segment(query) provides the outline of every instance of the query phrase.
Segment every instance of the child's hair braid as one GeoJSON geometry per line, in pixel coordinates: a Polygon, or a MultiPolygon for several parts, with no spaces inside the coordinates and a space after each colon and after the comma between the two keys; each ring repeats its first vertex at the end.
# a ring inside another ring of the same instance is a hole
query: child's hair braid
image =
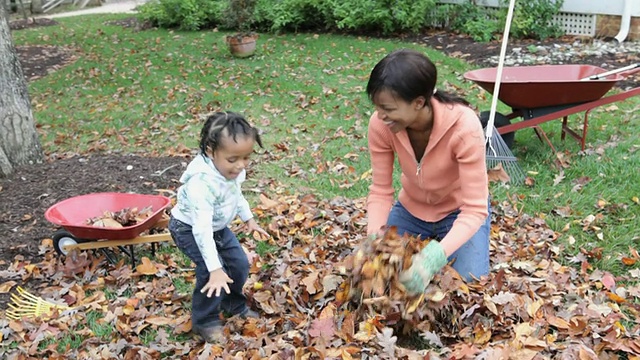
{"type": "Polygon", "coordinates": [[[212,152],[216,150],[220,146],[222,134],[226,128],[228,134],[235,142],[238,135],[248,137],[252,137],[262,148],[263,146],[257,129],[251,126],[248,122],[242,115],[232,112],[217,112],[207,117],[201,132],[200,148],[201,154],[206,154],[208,148],[212,152]]]}

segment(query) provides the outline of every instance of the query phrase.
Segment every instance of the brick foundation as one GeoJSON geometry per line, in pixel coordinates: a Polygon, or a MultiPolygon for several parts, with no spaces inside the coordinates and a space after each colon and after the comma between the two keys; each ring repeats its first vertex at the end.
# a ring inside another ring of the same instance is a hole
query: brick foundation
{"type": "MultiPolygon", "coordinates": [[[[598,15],[596,21],[596,32],[595,36],[598,38],[609,37],[613,37],[617,35],[620,29],[621,20],[621,16],[605,15],[598,15]]],[[[632,17],[631,19],[629,33],[626,40],[633,41],[640,41],[640,17],[632,17]]]]}

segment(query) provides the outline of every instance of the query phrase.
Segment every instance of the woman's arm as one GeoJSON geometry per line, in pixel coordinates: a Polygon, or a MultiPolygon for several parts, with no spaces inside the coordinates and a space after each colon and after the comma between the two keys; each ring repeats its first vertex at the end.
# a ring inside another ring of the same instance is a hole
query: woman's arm
{"type": "Polygon", "coordinates": [[[461,197],[463,204],[460,208],[461,211],[448,234],[440,242],[448,258],[476,233],[488,215],[488,179],[486,165],[486,156],[485,139],[482,129],[479,125],[477,129],[471,129],[460,134],[454,150],[459,169],[461,189],[461,197]]]}
{"type": "Polygon", "coordinates": [[[393,203],[394,190],[392,184],[393,173],[394,151],[392,146],[391,135],[375,112],[370,118],[368,132],[368,142],[372,171],[372,183],[367,200],[367,209],[368,223],[367,232],[369,235],[378,233],[382,226],[386,225],[387,220],[393,203]]]}

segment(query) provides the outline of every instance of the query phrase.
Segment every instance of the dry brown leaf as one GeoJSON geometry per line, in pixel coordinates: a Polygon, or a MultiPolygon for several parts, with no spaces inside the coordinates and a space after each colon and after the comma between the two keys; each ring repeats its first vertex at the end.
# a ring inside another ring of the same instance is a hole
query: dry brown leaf
{"type": "Polygon", "coordinates": [[[158,268],[155,265],[149,258],[145,257],[143,257],[140,264],[136,266],[136,271],[141,274],[144,275],[154,275],[158,272],[158,268]]]}
{"type": "Polygon", "coordinates": [[[489,182],[500,182],[507,183],[510,181],[510,177],[507,172],[503,169],[502,163],[497,163],[499,164],[492,168],[487,170],[487,171],[489,182]]]}

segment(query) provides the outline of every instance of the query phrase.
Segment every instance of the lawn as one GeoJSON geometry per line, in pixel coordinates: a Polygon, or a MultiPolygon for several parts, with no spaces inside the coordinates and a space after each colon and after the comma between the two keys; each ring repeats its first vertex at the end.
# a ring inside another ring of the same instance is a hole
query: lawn
{"type": "MultiPolygon", "coordinates": [[[[244,113],[262,130],[266,148],[255,159],[253,179],[270,179],[285,188],[312,192],[325,199],[339,195],[352,198],[364,197],[370,182],[368,153],[366,149],[366,125],[373,108],[363,92],[369,71],[378,60],[391,50],[401,47],[418,48],[429,55],[439,66],[440,88],[461,93],[481,110],[489,110],[490,100],[486,93],[462,78],[462,73],[473,68],[462,60],[450,58],[423,46],[388,40],[316,34],[261,35],[257,56],[247,59],[233,59],[224,45],[225,34],[217,31],[183,32],[155,29],[137,32],[108,22],[126,15],[102,16],[59,19],[61,25],[14,32],[15,44],[50,44],[74,48],[80,58],[75,63],[30,84],[30,93],[45,152],[61,154],[101,150],[144,153],[150,155],[171,155],[195,148],[202,113],[224,109],[244,113]]],[[[551,134],[559,153],[555,154],[528,129],[517,132],[515,153],[519,158],[519,164],[536,183],[532,186],[492,186],[494,200],[509,200],[523,212],[543,217],[576,255],[581,248],[603,247],[602,268],[617,273],[627,271],[619,260],[640,238],[638,225],[640,187],[637,177],[640,160],[636,153],[640,146],[636,136],[640,129],[637,119],[640,101],[637,97],[594,110],[590,115],[590,126],[587,151],[580,153],[578,143],[571,140],[559,142],[559,122],[548,122],[541,126],[551,134]]],[[[580,116],[572,116],[575,123],[580,122],[580,116]]]]}
{"type": "MultiPolygon", "coordinates": [[[[224,44],[224,33],[215,31],[184,32],[155,29],[139,31],[111,23],[127,16],[111,15],[58,19],[60,25],[13,32],[15,45],[40,44],[64,46],[74,50],[79,58],[76,62],[28,85],[44,151],[51,155],[64,156],[95,151],[107,151],[155,156],[171,156],[195,150],[202,114],[215,110],[231,110],[243,113],[262,131],[265,147],[255,156],[247,186],[251,202],[256,204],[258,191],[274,197],[310,193],[323,200],[340,196],[350,199],[360,199],[366,196],[371,179],[366,137],[367,121],[373,109],[364,92],[368,74],[375,63],[391,50],[401,47],[415,48],[427,53],[438,65],[441,89],[458,92],[481,110],[488,110],[491,98],[482,90],[463,79],[462,74],[474,67],[461,60],[448,57],[424,46],[389,40],[321,34],[261,35],[256,56],[242,60],[231,57],[224,44]]],[[[640,186],[637,179],[640,162],[639,121],[640,99],[635,98],[591,111],[587,151],[580,152],[578,144],[571,140],[559,142],[559,121],[542,124],[559,151],[556,155],[529,130],[518,131],[514,152],[529,178],[527,184],[517,185],[492,184],[491,190],[494,202],[512,205],[518,212],[542,219],[556,232],[564,253],[558,259],[574,267],[588,254],[592,267],[618,275],[627,275],[640,265],[630,261],[639,242],[640,186]]],[[[578,127],[580,118],[573,115],[571,122],[578,127]]]]}

